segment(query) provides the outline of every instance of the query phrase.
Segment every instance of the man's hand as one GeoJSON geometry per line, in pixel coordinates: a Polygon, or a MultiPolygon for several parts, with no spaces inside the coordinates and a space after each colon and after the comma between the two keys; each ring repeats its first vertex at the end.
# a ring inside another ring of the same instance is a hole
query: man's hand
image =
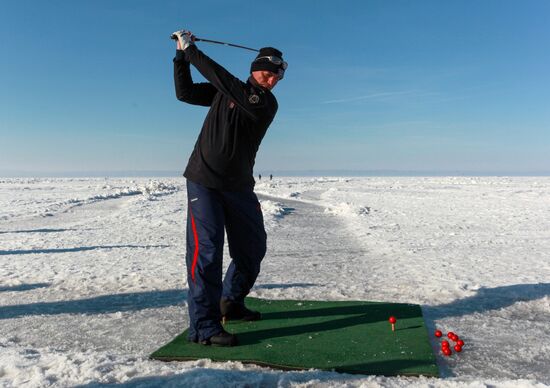
{"type": "Polygon", "coordinates": [[[186,50],[190,45],[194,45],[195,36],[189,31],[185,30],[181,30],[174,32],[173,35],[177,37],[177,49],[180,50],[186,50]]]}

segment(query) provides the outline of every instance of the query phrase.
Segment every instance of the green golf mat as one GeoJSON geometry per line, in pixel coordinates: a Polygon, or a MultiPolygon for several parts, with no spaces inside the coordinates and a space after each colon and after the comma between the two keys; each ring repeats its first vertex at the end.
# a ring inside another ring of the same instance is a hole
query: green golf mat
{"type": "Polygon", "coordinates": [[[187,341],[187,330],[151,355],[152,359],[167,361],[195,360],[205,358],[215,361],[236,361],[287,370],[317,369],[341,372],[392,376],[399,375],[415,375],[438,376],[438,369],[424,323],[420,305],[355,301],[322,301],[266,300],[247,297],[246,304],[248,308],[262,312],[262,320],[253,322],[231,321],[226,323],[225,330],[238,336],[239,345],[234,347],[205,346],[187,341]],[[387,318],[393,315],[398,319],[393,332],[387,318]]]}

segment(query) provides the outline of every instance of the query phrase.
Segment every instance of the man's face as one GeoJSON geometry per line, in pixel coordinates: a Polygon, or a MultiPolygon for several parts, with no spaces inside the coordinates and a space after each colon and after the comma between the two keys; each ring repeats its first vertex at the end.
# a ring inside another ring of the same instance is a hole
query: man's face
{"type": "Polygon", "coordinates": [[[269,71],[261,70],[259,71],[255,71],[251,73],[253,77],[259,85],[269,90],[273,89],[273,88],[277,83],[279,80],[278,74],[269,71]]]}

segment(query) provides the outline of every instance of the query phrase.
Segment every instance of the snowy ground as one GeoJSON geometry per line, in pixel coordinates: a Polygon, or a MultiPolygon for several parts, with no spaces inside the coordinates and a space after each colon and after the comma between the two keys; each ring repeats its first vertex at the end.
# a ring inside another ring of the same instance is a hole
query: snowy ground
{"type": "Polygon", "coordinates": [[[187,325],[184,266],[186,199],[184,179],[0,179],[0,386],[98,386],[115,383],[125,386],[272,386],[333,387],[337,386],[396,387],[544,387],[550,382],[550,178],[283,178],[257,184],[265,216],[270,248],[252,296],[286,299],[373,300],[421,303],[428,327],[455,331],[467,342],[463,352],[448,359],[440,355],[437,341],[432,340],[442,375],[440,379],[345,375],[321,371],[285,372],[238,363],[215,363],[205,360],[167,364],[146,359],[151,352],[181,332],[187,325]]]}

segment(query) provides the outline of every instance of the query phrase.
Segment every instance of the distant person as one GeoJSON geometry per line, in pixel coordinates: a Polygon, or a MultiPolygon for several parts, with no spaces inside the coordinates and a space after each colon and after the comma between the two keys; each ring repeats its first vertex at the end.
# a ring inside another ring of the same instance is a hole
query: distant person
{"type": "Polygon", "coordinates": [[[271,173],[270,176],[270,182],[273,178],[273,176],[271,173]]]}
{"type": "Polygon", "coordinates": [[[187,179],[188,211],[187,226],[187,249],[186,258],[189,293],[188,300],[190,323],[188,340],[206,345],[233,346],[238,344],[237,337],[225,331],[220,322],[224,318],[230,320],[260,320],[261,314],[245,307],[244,299],[254,284],[260,271],[260,264],[266,252],[266,236],[260,204],[254,192],[253,168],[258,148],[278,109],[277,101],[271,91],[282,78],[287,65],[278,49],[268,47],[262,48],[251,64],[250,76],[246,82],[242,82],[199,50],[194,43],[194,37],[190,31],[181,30],[174,33],[178,38],[174,69],[176,97],[183,102],[210,107],[184,174],[187,179]],[[222,260],[224,240],[224,227],[227,234],[229,250],[232,259],[222,284],[222,260]],[[209,81],[202,83],[194,83],[191,76],[190,63],[209,81]]]}
{"type": "Polygon", "coordinates": [[[260,180],[261,180],[261,176],[262,177],[260,173],[258,177],[259,179],[260,180]]]}

